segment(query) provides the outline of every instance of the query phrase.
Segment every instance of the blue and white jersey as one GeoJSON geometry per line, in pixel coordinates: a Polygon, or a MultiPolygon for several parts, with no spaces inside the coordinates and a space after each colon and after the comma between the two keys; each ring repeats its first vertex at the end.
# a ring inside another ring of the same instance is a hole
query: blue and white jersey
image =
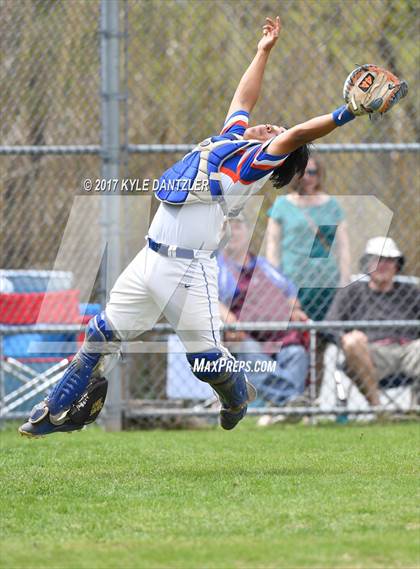
{"type": "MultiPolygon", "coordinates": [[[[224,162],[220,170],[223,192],[229,209],[241,208],[246,202],[248,197],[258,192],[269,179],[274,169],[284,163],[289,154],[277,155],[268,154],[265,149],[271,141],[263,143],[257,141],[252,146],[243,150],[239,147],[237,153],[224,162]]],[[[238,111],[229,116],[222,130],[221,137],[230,134],[234,134],[240,137],[238,142],[243,141],[243,135],[248,126],[249,114],[244,111],[238,111]]]]}
{"type": "MultiPolygon", "coordinates": [[[[256,141],[244,141],[243,135],[248,126],[249,115],[246,111],[238,110],[228,117],[220,134],[211,138],[212,142],[224,140],[229,144],[220,147],[220,151],[213,156],[213,166],[217,167],[222,192],[229,211],[234,211],[242,208],[250,196],[257,193],[269,179],[274,169],[283,164],[289,154],[273,156],[265,151],[270,141],[263,143],[256,141]]],[[[188,248],[211,250],[216,249],[221,239],[224,217],[222,209],[217,202],[211,203],[200,202],[177,205],[161,204],[150,227],[149,234],[156,242],[188,248]]],[[[164,181],[174,177],[174,173],[181,178],[194,180],[200,159],[200,151],[192,151],[163,174],[161,180],[164,188],[164,181]]],[[[178,192],[176,199],[182,202],[182,195],[178,192]]]]}

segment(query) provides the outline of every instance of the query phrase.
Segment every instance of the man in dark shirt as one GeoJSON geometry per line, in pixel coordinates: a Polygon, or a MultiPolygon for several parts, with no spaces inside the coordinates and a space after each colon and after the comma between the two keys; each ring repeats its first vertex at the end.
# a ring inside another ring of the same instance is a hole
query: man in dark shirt
{"type": "MultiPolygon", "coordinates": [[[[326,320],[418,320],[420,316],[420,290],[414,285],[394,281],[394,277],[403,266],[404,256],[391,238],[377,237],[368,241],[362,261],[363,272],[370,274],[369,282],[356,282],[338,292],[328,312],[326,320]]],[[[346,357],[346,368],[351,378],[356,382],[370,404],[375,406],[379,404],[378,381],[388,376],[402,373],[416,381],[420,381],[420,343],[418,329],[408,327],[404,328],[384,328],[349,331],[341,336],[341,344],[346,357]]]]}

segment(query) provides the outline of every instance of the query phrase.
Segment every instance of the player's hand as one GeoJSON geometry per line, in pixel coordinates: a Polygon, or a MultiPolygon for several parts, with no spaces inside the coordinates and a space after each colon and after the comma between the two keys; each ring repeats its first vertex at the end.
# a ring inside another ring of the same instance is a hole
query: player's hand
{"type": "Polygon", "coordinates": [[[229,342],[241,342],[247,339],[247,333],[243,331],[239,331],[229,330],[224,333],[224,341],[229,342]]]}
{"type": "MultiPolygon", "coordinates": [[[[227,342],[240,342],[245,340],[247,336],[246,332],[242,331],[232,330],[226,330],[224,333],[224,340],[227,342]]],[[[227,324],[234,324],[238,322],[238,321],[235,315],[232,311],[228,311],[223,318],[226,325],[227,324]]]]}
{"type": "Polygon", "coordinates": [[[309,319],[305,312],[300,308],[294,308],[292,312],[290,318],[291,321],[300,322],[305,322],[309,320],[309,319]]]}
{"type": "Polygon", "coordinates": [[[263,35],[262,39],[258,42],[258,50],[270,51],[277,41],[281,28],[281,23],[280,18],[278,15],[274,20],[268,17],[266,18],[266,22],[263,28],[263,35]]]}
{"type": "Polygon", "coordinates": [[[291,321],[300,322],[305,322],[309,320],[309,318],[302,308],[300,302],[297,298],[291,298],[287,301],[291,309],[290,319],[291,321]]]}

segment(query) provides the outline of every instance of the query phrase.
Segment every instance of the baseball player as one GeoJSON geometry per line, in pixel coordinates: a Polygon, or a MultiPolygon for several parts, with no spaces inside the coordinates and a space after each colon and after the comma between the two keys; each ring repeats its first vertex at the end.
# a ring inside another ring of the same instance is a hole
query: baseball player
{"type": "Polygon", "coordinates": [[[220,419],[223,429],[232,429],[246,415],[248,403],[255,397],[255,390],[242,371],[235,367],[235,359],[220,343],[220,321],[218,300],[216,251],[221,246],[222,234],[227,232],[228,218],[237,215],[249,197],[259,191],[270,178],[277,189],[289,183],[294,175],[302,176],[309,154],[307,143],[324,136],[362,114],[373,112],[384,112],[405,94],[397,78],[392,94],[382,106],[378,104],[378,92],[369,98],[370,92],[375,89],[380,68],[358,68],[347,80],[346,105],[288,129],[271,124],[248,126],[249,116],[259,97],[264,72],[271,50],[277,41],[282,23],[277,19],[267,18],[255,57],[239,82],[221,132],[203,141],[161,176],[156,196],[162,202],[150,226],[145,246],[115,282],[106,309],[90,321],[87,327],[85,342],[45,401],[34,407],[27,422],[20,427],[20,433],[29,436],[41,436],[56,432],[76,430],[93,421],[99,413],[105,397],[107,382],[102,376],[104,360],[119,352],[121,340],[132,340],[153,327],[162,312],[177,332],[186,350],[187,358],[193,372],[199,380],[209,383],[218,395],[221,403],[220,419]]]}

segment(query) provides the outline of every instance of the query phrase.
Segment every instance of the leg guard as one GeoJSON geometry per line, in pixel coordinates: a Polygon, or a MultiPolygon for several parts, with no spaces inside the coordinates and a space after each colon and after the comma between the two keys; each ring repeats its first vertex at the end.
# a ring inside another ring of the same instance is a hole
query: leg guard
{"type": "Polygon", "coordinates": [[[86,338],[82,347],[76,355],[66,370],[62,378],[56,385],[48,396],[47,403],[51,416],[54,417],[58,416],[64,411],[68,410],[72,404],[79,398],[86,389],[90,379],[101,357],[106,354],[113,351],[107,343],[116,339],[115,334],[106,321],[104,311],[90,320],[86,330],[86,338]]]}
{"type": "Polygon", "coordinates": [[[187,354],[187,359],[195,376],[200,380],[210,384],[219,397],[222,407],[220,414],[221,418],[221,427],[227,430],[233,429],[240,420],[246,415],[248,403],[256,398],[256,390],[247,380],[245,373],[241,370],[236,370],[237,362],[229,352],[218,351],[206,353],[187,354]]]}
{"type": "Polygon", "coordinates": [[[19,428],[20,434],[29,437],[39,437],[58,432],[69,432],[79,430],[96,420],[104,404],[107,391],[108,381],[104,378],[95,378],[91,379],[86,390],[77,401],[73,403],[64,418],[59,422],[52,422],[46,400],[33,407],[29,420],[19,428]]]}
{"type": "Polygon", "coordinates": [[[63,376],[45,400],[34,407],[28,421],[19,430],[21,434],[32,436],[41,436],[58,431],[70,431],[79,429],[96,418],[105,400],[107,384],[105,378],[97,378],[102,356],[119,350],[119,343],[117,343],[115,334],[106,321],[105,314],[101,313],[90,320],[86,330],[85,342],[66,370],[63,376]],[[88,409],[88,416],[84,417],[84,413],[88,409]]]}

